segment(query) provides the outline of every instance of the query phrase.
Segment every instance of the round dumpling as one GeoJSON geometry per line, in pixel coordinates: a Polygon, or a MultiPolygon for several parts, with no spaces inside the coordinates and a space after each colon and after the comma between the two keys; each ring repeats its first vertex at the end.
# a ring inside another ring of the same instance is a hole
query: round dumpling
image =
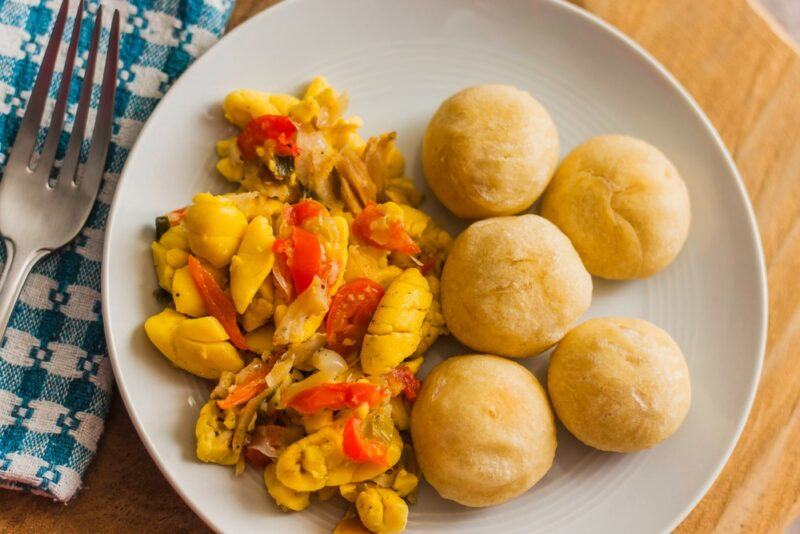
{"type": "Polygon", "coordinates": [[[462,90],[444,101],[430,121],[423,140],[423,167],[428,184],[441,202],[456,215],[463,218],[481,218],[518,213],[528,208],[541,194],[551,177],[558,161],[559,143],[556,128],[547,111],[535,98],[525,91],[506,85],[483,85],[462,90]]]}
{"type": "Polygon", "coordinates": [[[666,332],[646,321],[632,318],[599,318],[586,321],[568,333],[551,356],[548,372],[548,388],[553,405],[560,420],[573,435],[585,444],[604,451],[628,452],[652,447],[672,435],[682,423],[690,406],[691,391],[688,367],[680,348],[666,332]]]}
{"type": "Polygon", "coordinates": [[[452,357],[437,365],[425,379],[411,415],[411,432],[416,456],[425,478],[443,497],[471,507],[482,507],[500,504],[516,497],[528,490],[544,476],[552,465],[556,448],[556,431],[553,414],[543,388],[531,373],[516,362],[490,355],[470,355],[452,357]]]}
{"type": "Polygon", "coordinates": [[[691,217],[688,191],[678,172],[664,154],[644,141],[620,135],[609,135],[594,138],[575,148],[562,162],[543,198],[541,215],[552,221],[570,238],[590,273],[603,278],[623,280],[648,277],[663,269],[676,258],[687,238],[691,217]]]}
{"type": "Polygon", "coordinates": [[[535,215],[493,218],[474,223],[457,238],[447,259],[442,276],[441,293],[443,312],[448,328],[457,339],[474,350],[511,357],[524,357],[538,354],[559,341],[589,307],[592,294],[592,280],[568,238],[547,220],[535,215]]]}

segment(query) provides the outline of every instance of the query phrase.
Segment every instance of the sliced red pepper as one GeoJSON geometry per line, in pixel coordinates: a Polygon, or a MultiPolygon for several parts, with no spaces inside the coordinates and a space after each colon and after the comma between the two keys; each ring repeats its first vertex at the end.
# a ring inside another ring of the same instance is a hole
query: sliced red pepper
{"type": "Polygon", "coordinates": [[[188,259],[189,269],[194,282],[197,287],[205,306],[209,313],[219,321],[229,336],[232,343],[238,348],[243,350],[247,349],[246,341],[238,325],[236,311],[230,299],[222,290],[211,273],[204,268],[198,259],[189,254],[188,259]]]}
{"type": "Polygon", "coordinates": [[[299,295],[310,286],[315,276],[321,276],[322,272],[322,247],[317,237],[313,234],[299,227],[293,227],[292,232],[292,238],[293,250],[289,265],[292,275],[296,292],[299,295]]]}
{"type": "Polygon", "coordinates": [[[383,287],[374,281],[364,278],[359,278],[341,287],[332,300],[331,307],[326,320],[326,336],[329,347],[333,350],[343,355],[347,355],[360,347],[372,317],[384,293],[383,287]]]}
{"type": "Polygon", "coordinates": [[[284,218],[291,226],[300,226],[303,222],[316,216],[322,213],[327,213],[327,210],[324,205],[317,201],[312,199],[307,199],[293,205],[287,206],[284,213],[284,218]]]}
{"type": "Polygon", "coordinates": [[[274,152],[280,156],[296,156],[300,153],[296,144],[297,126],[288,117],[280,115],[263,115],[253,119],[245,125],[237,140],[237,145],[244,159],[253,159],[257,157],[256,149],[270,140],[275,143],[274,152]]]}
{"type": "Polygon", "coordinates": [[[296,295],[300,294],[310,286],[315,276],[322,276],[322,246],[315,235],[297,226],[292,228],[292,239],[275,239],[272,250],[275,254],[282,277],[286,275],[286,269],[291,275],[296,295]]]}
{"type": "Polygon", "coordinates": [[[355,219],[352,226],[353,233],[370,245],[387,250],[400,252],[408,254],[417,254],[421,250],[406,231],[402,223],[396,220],[390,220],[380,207],[370,201],[355,219]]]}
{"type": "Polygon", "coordinates": [[[231,388],[227,396],[223,399],[218,401],[217,404],[221,409],[228,409],[245,403],[262,391],[266,388],[266,384],[265,379],[274,365],[275,359],[270,359],[269,361],[252,370],[246,368],[242,370],[243,376],[237,376],[237,381],[231,388]]]}
{"type": "Polygon", "coordinates": [[[357,383],[329,383],[307,389],[295,395],[286,404],[301,413],[307,414],[314,413],[323,409],[339,410],[346,407],[355,408],[364,403],[370,407],[374,407],[380,404],[385,396],[384,391],[376,384],[356,382],[357,383]]]}
{"type": "Polygon", "coordinates": [[[380,440],[365,437],[362,432],[362,420],[356,417],[351,417],[345,424],[343,431],[343,450],[346,456],[351,460],[358,463],[374,463],[383,466],[388,466],[387,451],[387,445],[380,440]]]}
{"type": "Polygon", "coordinates": [[[420,381],[406,365],[392,370],[388,373],[387,378],[389,380],[390,386],[393,392],[397,391],[397,395],[400,392],[404,393],[406,397],[409,401],[414,401],[418,394],[421,385],[420,381]]]}
{"type": "Polygon", "coordinates": [[[287,406],[293,408],[301,413],[307,414],[314,413],[323,409],[340,409],[345,406],[347,383],[329,383],[313,387],[305,390],[295,395],[287,402],[287,406]]]}
{"type": "Polygon", "coordinates": [[[378,386],[374,384],[366,382],[356,382],[354,383],[349,383],[346,392],[345,404],[349,407],[354,409],[365,403],[370,407],[376,407],[381,403],[385,396],[384,390],[378,386]]]}

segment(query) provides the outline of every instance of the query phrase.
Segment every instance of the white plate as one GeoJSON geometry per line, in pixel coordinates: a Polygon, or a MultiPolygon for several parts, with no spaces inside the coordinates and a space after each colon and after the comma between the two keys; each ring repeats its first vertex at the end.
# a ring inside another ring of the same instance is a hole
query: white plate
{"type": "MultiPolygon", "coordinates": [[[[142,439],[164,474],[189,505],[214,528],[228,532],[328,532],[343,512],[341,503],[314,503],[308,511],[291,515],[278,512],[253,469],[237,480],[229,468],[201,464],[194,457],[193,422],[208,393],[205,384],[171,367],[148,343],[141,324],[160,308],[151,294],[156,286],[149,250],[155,216],[187,203],[196,191],[226,189],[215,171],[214,142],[232,131],[223,121],[219,103],[228,91],[242,87],[297,92],[316,74],[325,74],[337,88],[350,90],[351,112],[363,116],[367,135],[397,129],[410,174],[421,184],[420,141],[429,117],[444,98],[467,85],[492,82],[512,84],[530,91],[549,109],[558,127],[564,152],[591,136],[613,132],[630,134],[650,141],[670,156],[689,186],[694,216],[688,242],[675,263],[654,278],[628,283],[595,282],[594,300],[587,317],[614,314],[646,318],[670,332],[685,352],[691,372],[693,404],[685,423],[671,439],[651,450],[635,454],[607,454],[590,450],[561,430],[555,464],[544,480],[522,497],[498,507],[475,511],[443,500],[425,486],[409,517],[409,532],[652,532],[671,529],[687,514],[711,484],[728,457],[745,422],[757,384],[765,340],[766,294],[763,261],[754,219],[736,169],[712,126],[678,83],[636,45],[600,21],[571,6],[554,1],[296,0],[269,9],[233,32],[195,64],[168,93],[147,124],[129,158],[110,214],[103,266],[103,304],[108,345],[121,393],[142,439]]],[[[464,225],[446,215],[429,194],[426,206],[456,231],[464,225]]],[[[432,362],[463,349],[447,340],[432,351],[432,362]]],[[[542,377],[546,356],[523,362],[542,377]]]]}

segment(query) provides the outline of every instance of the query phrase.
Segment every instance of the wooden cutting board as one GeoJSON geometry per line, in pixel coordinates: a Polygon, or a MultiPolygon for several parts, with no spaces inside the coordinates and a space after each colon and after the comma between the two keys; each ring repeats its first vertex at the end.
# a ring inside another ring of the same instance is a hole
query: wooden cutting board
{"type": "MultiPolygon", "coordinates": [[[[777,32],[755,5],[743,0],[576,0],[578,4],[616,26],[646,48],[677,77],[701,105],[723,137],[742,174],[760,225],[768,271],[770,319],[767,354],[758,395],[746,428],[726,468],[707,495],[679,528],[679,532],[779,532],[800,510],[800,274],[800,57],[797,50],[777,32]]],[[[208,530],[167,484],[146,453],[129,420],[120,399],[115,395],[104,436],[79,496],[66,507],[32,495],[0,491],[0,531],[29,532],[75,532],[88,530],[114,532],[191,532],[208,530]]],[[[230,23],[231,28],[276,0],[239,0],[230,23]]],[[[720,375],[725,375],[725,360],[720,360],[720,375]]]]}

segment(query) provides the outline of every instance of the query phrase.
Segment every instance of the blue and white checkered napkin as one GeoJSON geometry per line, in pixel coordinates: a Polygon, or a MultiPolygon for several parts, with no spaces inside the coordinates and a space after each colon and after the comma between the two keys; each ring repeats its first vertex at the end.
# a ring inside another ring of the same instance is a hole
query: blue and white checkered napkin
{"type": "MultiPolygon", "coordinates": [[[[95,452],[109,404],[113,378],[104,340],[99,289],[101,256],[105,222],[118,175],[143,124],[167,89],[193,60],[214,44],[223,31],[234,0],[103,0],[107,28],[114,9],[121,10],[122,33],[113,140],[99,197],[85,228],[73,242],[37,265],[25,286],[0,347],[0,486],[31,491],[65,502],[72,498],[80,487],[82,477],[95,452]]],[[[0,0],[0,168],[2,172],[18,128],[61,0],[0,0]]],[[[100,1],[87,0],[81,38],[76,77],[83,79],[94,14],[100,1]]],[[[73,24],[70,17],[61,47],[62,63],[73,24]]],[[[79,92],[73,85],[69,112],[74,114],[79,92]]],[[[65,130],[69,131],[73,116],[68,116],[65,130]]],[[[62,138],[62,151],[67,142],[67,132],[62,138]]],[[[71,17],[78,2],[73,0],[71,17]]]]}

